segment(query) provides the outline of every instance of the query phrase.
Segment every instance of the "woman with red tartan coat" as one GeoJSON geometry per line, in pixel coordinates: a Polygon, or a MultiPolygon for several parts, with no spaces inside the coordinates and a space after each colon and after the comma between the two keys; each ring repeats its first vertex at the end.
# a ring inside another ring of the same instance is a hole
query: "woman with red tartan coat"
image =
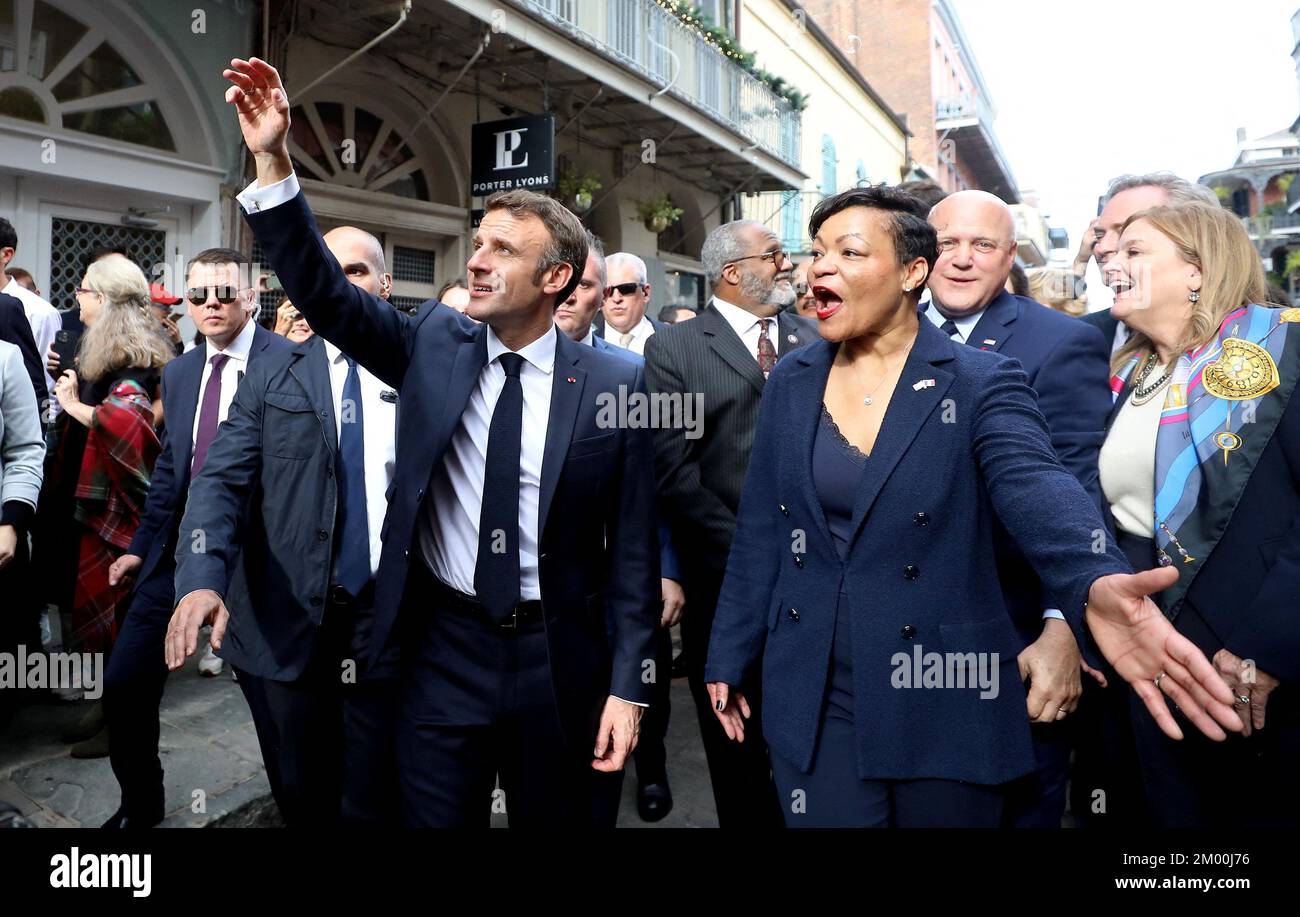
{"type": "MultiPolygon", "coordinates": [[[[38,518],[37,549],[43,581],[52,588],[48,597],[71,623],[69,652],[109,653],[129,594],[129,585],[109,586],[108,567],[127,549],[138,526],[160,444],[154,429],[153,407],[162,368],[174,355],[149,312],[149,285],[140,268],[123,256],[109,256],[91,264],[76,291],[84,331],[78,351],[77,370],[62,371],[53,391],[64,411],[56,422],[38,518]]],[[[74,757],[100,757],[107,754],[107,736],[98,702],[76,727],[64,734],[65,741],[81,742],[72,749],[74,757]]]]}

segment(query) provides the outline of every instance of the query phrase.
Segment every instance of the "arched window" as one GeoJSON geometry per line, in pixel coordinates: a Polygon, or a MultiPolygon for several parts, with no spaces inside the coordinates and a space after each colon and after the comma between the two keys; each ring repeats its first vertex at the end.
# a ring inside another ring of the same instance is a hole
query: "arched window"
{"type": "Polygon", "coordinates": [[[49,2],[38,0],[0,0],[0,115],[174,152],[176,144],[158,104],[162,88],[144,79],[105,35],[49,2]]]}
{"type": "Polygon", "coordinates": [[[421,201],[430,201],[429,184],[424,171],[425,160],[417,155],[396,128],[396,123],[349,102],[316,101],[292,107],[289,149],[295,166],[301,173],[326,183],[386,193],[421,201]]]}
{"type": "Polygon", "coordinates": [[[823,135],[822,146],[822,175],[821,192],[825,197],[836,193],[838,185],[836,174],[836,168],[837,162],[834,142],[830,135],[823,135]]]}

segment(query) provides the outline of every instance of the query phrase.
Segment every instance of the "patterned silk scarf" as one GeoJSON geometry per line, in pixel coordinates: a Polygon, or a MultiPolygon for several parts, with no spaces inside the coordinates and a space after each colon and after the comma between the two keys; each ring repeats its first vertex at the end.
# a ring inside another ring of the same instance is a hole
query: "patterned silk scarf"
{"type": "MultiPolygon", "coordinates": [[[[1154,529],[1160,565],[1179,564],[1180,580],[1162,594],[1161,603],[1168,615],[1174,617],[1190,583],[1226,527],[1241,492],[1280,419],[1300,373],[1300,309],[1281,310],[1253,304],[1235,310],[1224,319],[1214,340],[1198,349],[1179,356],[1164,402],[1156,439],[1154,529]]],[[[1111,378],[1113,397],[1119,399],[1141,359],[1137,354],[1111,378]]]]}

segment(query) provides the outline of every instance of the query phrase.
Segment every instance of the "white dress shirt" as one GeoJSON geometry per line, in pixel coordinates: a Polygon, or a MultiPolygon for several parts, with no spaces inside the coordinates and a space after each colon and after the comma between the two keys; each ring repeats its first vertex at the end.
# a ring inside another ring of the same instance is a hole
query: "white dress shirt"
{"type": "Polygon", "coordinates": [[[639,323],[628,332],[631,336],[626,344],[622,343],[623,333],[614,328],[606,319],[604,326],[604,337],[606,341],[633,351],[639,355],[644,355],[644,350],[647,339],[655,333],[655,328],[644,314],[639,323]]]}
{"type": "Polygon", "coordinates": [[[222,353],[228,357],[222,366],[220,379],[221,387],[218,409],[218,422],[225,422],[241,375],[247,371],[247,364],[257,324],[251,317],[235,338],[222,350],[214,346],[210,339],[205,341],[205,364],[201,381],[192,429],[191,448],[191,460],[200,422],[204,395],[212,373],[212,357],[222,353]]]}
{"type": "MultiPolygon", "coordinates": [[[[715,297],[711,301],[744,344],[746,349],[757,363],[758,344],[761,334],[761,317],[745,309],[715,297]]],[[[776,352],[780,352],[781,348],[779,324],[776,313],[766,317],[771,320],[768,326],[768,335],[776,352]]]]}
{"type": "MultiPolygon", "coordinates": [[[[957,333],[950,336],[953,340],[962,343],[968,343],[969,336],[986,310],[982,309],[972,314],[952,320],[957,328],[957,333]]],[[[935,326],[942,330],[942,325],[947,319],[932,302],[924,312],[935,326]]]]}
{"type": "MultiPolygon", "coordinates": [[[[378,571],[382,546],[380,535],[387,507],[387,491],[395,469],[395,442],[396,400],[386,401],[380,396],[390,389],[358,363],[358,372],[361,394],[364,435],[364,470],[370,550],[370,561],[372,576],[378,571]]],[[[337,437],[341,436],[343,415],[343,391],[348,372],[347,360],[337,346],[324,340],[329,369],[337,437]]]]}
{"type": "MultiPolygon", "coordinates": [[[[420,550],[430,569],[442,582],[463,593],[473,595],[487,451],[492,414],[507,377],[497,357],[509,351],[490,327],[485,329],[488,360],[449,443],[442,463],[434,472],[425,520],[419,533],[420,550]]],[[[542,464],[549,417],[558,331],[553,324],[546,333],[517,352],[524,359],[519,376],[524,396],[520,458],[519,535],[520,601],[541,599],[538,573],[539,505],[542,464]]]]}
{"type": "MultiPolygon", "coordinates": [[[[44,365],[49,350],[55,342],[57,333],[62,329],[62,314],[46,300],[25,288],[11,277],[8,282],[0,292],[18,298],[22,304],[25,314],[31,327],[36,346],[44,365]]],[[[45,368],[45,376],[50,399],[51,417],[61,409],[53,394],[55,380],[45,368]]]]}

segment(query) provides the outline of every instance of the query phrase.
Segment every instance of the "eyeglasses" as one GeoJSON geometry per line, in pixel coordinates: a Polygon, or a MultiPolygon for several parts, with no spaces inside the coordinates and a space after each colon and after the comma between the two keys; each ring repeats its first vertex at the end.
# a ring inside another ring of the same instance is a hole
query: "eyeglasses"
{"type": "Polygon", "coordinates": [[[605,292],[606,297],[612,296],[615,291],[624,296],[629,296],[641,290],[645,285],[639,282],[629,282],[606,287],[605,292]]]}
{"type": "Polygon", "coordinates": [[[731,263],[757,258],[768,262],[775,266],[784,260],[788,256],[781,248],[773,251],[756,254],[733,259],[731,263]]]}
{"type": "Polygon", "coordinates": [[[186,290],[186,299],[193,305],[200,306],[206,303],[210,296],[214,295],[220,304],[230,304],[237,299],[241,289],[231,286],[210,286],[190,288],[186,290]]]}
{"type": "Polygon", "coordinates": [[[89,288],[75,287],[73,292],[78,295],[85,294],[90,294],[99,295],[99,292],[89,288]]]}

